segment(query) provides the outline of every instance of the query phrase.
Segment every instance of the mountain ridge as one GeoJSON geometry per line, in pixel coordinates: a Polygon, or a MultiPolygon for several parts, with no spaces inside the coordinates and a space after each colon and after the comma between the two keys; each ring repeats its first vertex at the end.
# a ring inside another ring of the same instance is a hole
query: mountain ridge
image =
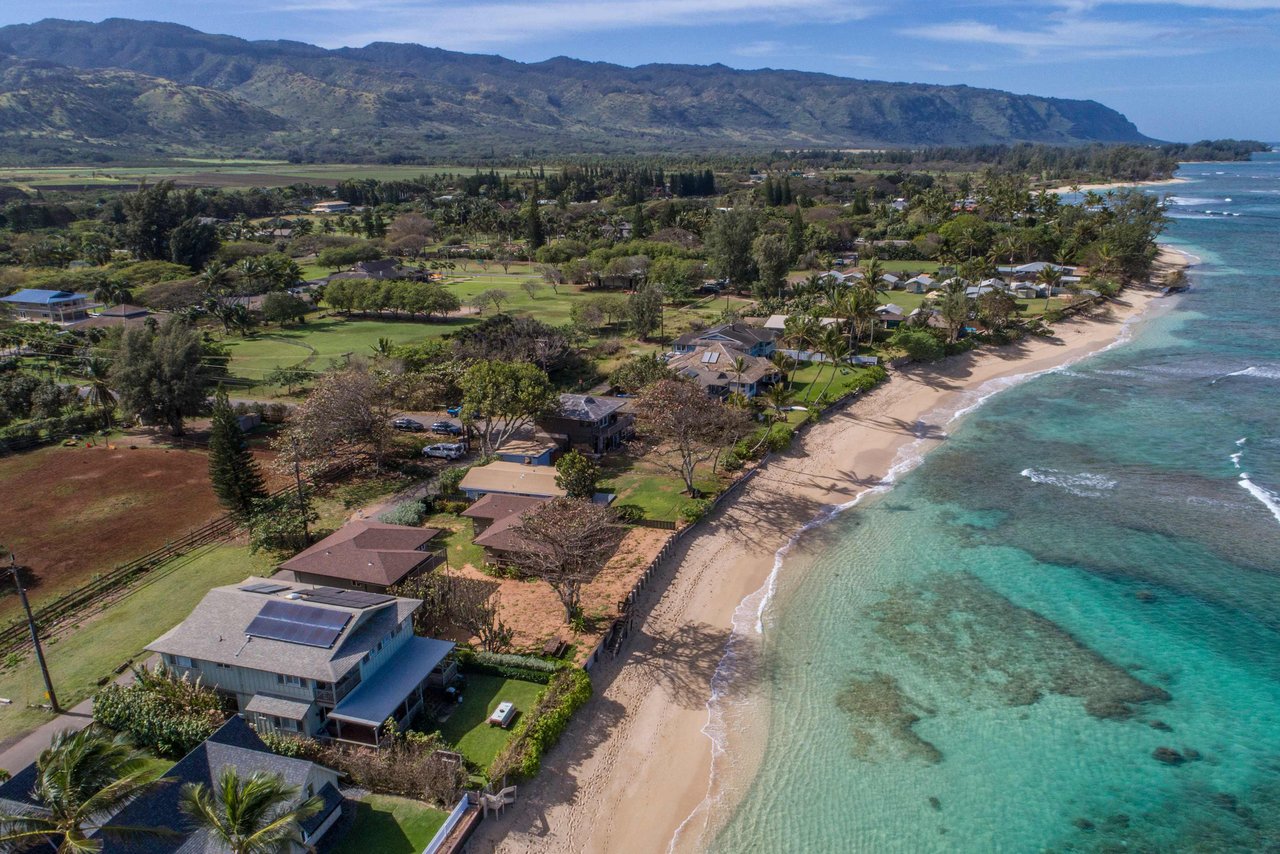
{"type": "MultiPolygon", "coordinates": [[[[0,28],[0,52],[23,60],[54,63],[87,75],[117,70],[163,79],[184,87],[195,87],[243,102],[242,116],[212,95],[188,90],[188,96],[214,105],[245,127],[223,135],[240,136],[253,153],[291,152],[310,160],[345,151],[362,156],[388,156],[398,149],[421,153],[453,148],[572,153],[768,148],[834,148],[1011,143],[1153,142],[1121,114],[1094,101],[1042,97],[966,86],[858,80],[822,73],[775,69],[738,70],[725,66],[652,63],[634,67],[562,57],[527,64],[495,55],[461,53],[417,44],[385,42],[331,49],[290,40],[251,40],[202,32],[183,25],[115,18],[96,23],[52,19],[0,28]]],[[[207,133],[187,143],[197,145],[216,141],[217,134],[207,133]]]]}

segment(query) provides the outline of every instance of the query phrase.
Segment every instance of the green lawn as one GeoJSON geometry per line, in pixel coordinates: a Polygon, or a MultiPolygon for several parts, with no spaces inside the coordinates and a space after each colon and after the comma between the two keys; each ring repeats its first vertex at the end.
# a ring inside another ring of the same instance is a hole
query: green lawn
{"type": "Polygon", "coordinates": [[[795,394],[793,399],[794,405],[803,405],[816,400],[825,388],[829,399],[834,400],[843,395],[868,369],[843,366],[836,371],[833,378],[832,368],[828,365],[817,363],[810,363],[798,369],[792,375],[792,387],[795,394]],[[830,387],[826,387],[829,379],[830,387]]]}
{"type": "MultiPolygon", "coordinates": [[[[606,457],[604,475],[601,486],[616,492],[615,506],[630,505],[640,507],[647,519],[677,522],[682,519],[685,510],[693,501],[684,491],[684,483],[677,474],[644,458],[634,459],[625,454],[617,453],[606,457]]],[[[709,495],[717,493],[721,487],[721,480],[710,472],[710,464],[704,464],[697,469],[695,481],[701,491],[709,495]]]]}
{"type": "Polygon", "coordinates": [[[474,528],[472,519],[448,513],[438,513],[426,519],[423,526],[441,529],[440,539],[446,547],[448,564],[452,567],[460,567],[467,564],[481,570],[485,565],[485,555],[482,547],[473,544],[474,528]]]}
{"type": "Polygon", "coordinates": [[[478,768],[487,768],[499,751],[510,739],[512,730],[519,721],[519,715],[528,713],[544,689],[544,685],[532,682],[478,674],[467,674],[464,701],[440,728],[441,735],[478,768]],[[489,727],[487,720],[499,704],[506,701],[515,703],[518,714],[510,728],[489,727]]]}
{"type": "MultiPolygon", "coordinates": [[[[210,588],[239,581],[251,574],[272,572],[272,562],[263,555],[251,555],[245,546],[209,546],[177,559],[149,574],[132,594],[109,607],[103,615],[86,616],[78,628],[45,643],[46,658],[61,705],[69,708],[95,693],[99,679],[113,675],[113,670],[129,659],[142,655],[144,646],[185,618],[210,588]]],[[[27,706],[44,702],[44,687],[33,656],[28,654],[15,664],[0,669],[0,697],[12,699],[12,705],[0,706],[0,740],[25,732],[49,719],[48,713],[27,706]]]]}
{"type": "Polygon", "coordinates": [[[265,329],[246,338],[229,337],[224,340],[231,354],[230,371],[232,375],[258,381],[275,368],[296,366],[314,370],[325,370],[348,354],[368,356],[380,338],[387,338],[396,344],[409,343],[441,335],[473,322],[469,320],[445,323],[427,323],[423,322],[353,318],[349,319],[333,316],[322,318],[313,315],[304,326],[265,329]]]}
{"type": "Polygon", "coordinates": [[[343,837],[331,849],[331,854],[420,854],[425,848],[448,817],[448,813],[409,799],[393,796],[369,794],[357,803],[349,801],[344,808],[355,810],[355,820],[343,837]]]}

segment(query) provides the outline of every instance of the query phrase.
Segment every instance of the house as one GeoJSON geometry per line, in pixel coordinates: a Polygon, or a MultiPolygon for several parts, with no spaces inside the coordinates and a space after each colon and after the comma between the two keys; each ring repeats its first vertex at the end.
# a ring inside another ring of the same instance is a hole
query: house
{"type": "Polygon", "coordinates": [[[380,259],[376,260],[356,262],[350,271],[338,273],[325,278],[323,282],[346,279],[369,280],[403,280],[428,281],[432,278],[430,272],[414,267],[406,267],[394,259],[380,259]]]}
{"type": "Polygon", "coordinates": [[[344,212],[352,208],[349,202],[339,200],[329,201],[319,202],[313,205],[309,211],[313,214],[327,214],[344,212]]]}
{"type": "MultiPolygon", "coordinates": [[[[116,826],[164,829],[165,835],[105,835],[96,830],[90,834],[104,854],[192,854],[224,850],[203,830],[198,830],[186,823],[180,808],[181,791],[186,784],[202,784],[214,790],[224,768],[233,767],[242,779],[258,772],[279,776],[286,784],[298,790],[298,802],[316,796],[323,802],[320,811],[300,823],[303,844],[280,850],[295,854],[313,850],[343,814],[344,803],[337,772],[307,760],[275,755],[243,719],[234,716],[207,739],[170,768],[156,785],[111,814],[109,823],[116,826]]],[[[9,812],[41,811],[44,807],[31,796],[38,775],[34,763],[21,770],[0,787],[0,809],[9,812]]]]}
{"type": "Polygon", "coordinates": [[[509,561],[512,553],[520,550],[525,544],[513,529],[518,526],[524,515],[540,506],[549,499],[539,497],[496,494],[486,494],[460,514],[472,519],[475,532],[473,543],[482,547],[491,563],[501,564],[509,561]]]}
{"type": "Polygon", "coordinates": [[[533,466],[505,461],[498,461],[469,469],[459,484],[459,489],[470,499],[474,500],[493,493],[505,495],[528,496],[542,498],[563,497],[567,492],[556,484],[556,469],[550,466],[533,466]]]}
{"type": "Polygon", "coordinates": [[[428,571],[444,562],[444,555],[432,542],[439,533],[438,529],[396,525],[366,520],[355,520],[347,523],[334,533],[280,564],[280,572],[274,578],[283,581],[381,593],[415,575],[428,571]]]}
{"type": "Polygon", "coordinates": [[[921,274],[906,281],[905,286],[908,291],[915,294],[924,294],[937,288],[937,283],[934,278],[926,274],[921,274]]]}
{"type": "Polygon", "coordinates": [[[526,465],[539,466],[549,466],[553,464],[558,451],[569,443],[568,436],[557,437],[535,430],[519,431],[499,447],[495,453],[499,460],[526,465]]]}
{"type": "Polygon", "coordinates": [[[890,273],[885,273],[880,278],[880,282],[882,283],[891,289],[899,289],[902,285],[902,278],[890,273]]]}
{"type": "Polygon", "coordinates": [[[777,382],[782,374],[770,359],[752,355],[723,343],[715,343],[675,357],[668,362],[668,367],[679,375],[694,380],[711,394],[718,396],[740,393],[751,399],[763,391],[763,386],[777,382]]]}
{"type": "Polygon", "coordinates": [[[875,309],[875,313],[879,321],[885,329],[893,329],[899,326],[906,318],[906,310],[902,307],[892,303],[879,306],[875,309]]]}
{"type": "Polygon", "coordinates": [[[184,621],[148,645],[148,650],[159,654],[167,668],[213,687],[258,729],[379,747],[384,736],[383,725],[389,718],[404,728],[423,707],[427,695],[454,682],[457,671],[452,642],[415,636],[411,621],[422,600],[328,587],[314,587],[252,577],[242,583],[211,589],[184,621]]]}
{"type": "Polygon", "coordinates": [[[35,322],[46,322],[68,325],[87,320],[90,298],[87,294],[58,290],[32,289],[22,289],[13,294],[0,298],[0,306],[13,314],[20,320],[35,322]]]}
{"type": "MultiPolygon", "coordinates": [[[[780,336],[785,332],[788,315],[772,315],[763,322],[762,327],[780,336]]],[[[840,319],[833,317],[820,317],[819,322],[822,327],[840,323],[840,319]]]]}
{"type": "Polygon", "coordinates": [[[584,447],[591,453],[600,454],[619,447],[634,434],[634,417],[627,409],[627,400],[620,398],[565,393],[560,395],[555,409],[539,419],[539,425],[547,432],[567,437],[567,448],[584,447]]]}
{"type": "Polygon", "coordinates": [[[756,327],[740,322],[718,325],[705,330],[688,332],[674,340],[672,350],[679,355],[692,352],[696,349],[714,344],[726,344],[751,356],[768,357],[774,350],[776,336],[772,330],[760,327],[756,327]]]}
{"type": "Polygon", "coordinates": [[[153,314],[149,309],[134,305],[122,304],[107,308],[95,315],[91,315],[85,320],[76,325],[78,329],[119,327],[132,328],[143,325],[146,319],[153,314]]]}

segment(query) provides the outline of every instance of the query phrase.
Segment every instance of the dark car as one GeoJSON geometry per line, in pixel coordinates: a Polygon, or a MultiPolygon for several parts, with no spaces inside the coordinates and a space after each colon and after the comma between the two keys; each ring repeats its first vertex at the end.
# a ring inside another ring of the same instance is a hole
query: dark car
{"type": "Polygon", "coordinates": [[[416,433],[425,431],[426,427],[420,422],[414,419],[405,417],[402,417],[392,420],[391,424],[395,429],[403,431],[416,433]]]}
{"type": "Polygon", "coordinates": [[[438,434],[455,436],[463,434],[463,428],[456,424],[446,421],[437,421],[431,425],[431,432],[438,434]]]}

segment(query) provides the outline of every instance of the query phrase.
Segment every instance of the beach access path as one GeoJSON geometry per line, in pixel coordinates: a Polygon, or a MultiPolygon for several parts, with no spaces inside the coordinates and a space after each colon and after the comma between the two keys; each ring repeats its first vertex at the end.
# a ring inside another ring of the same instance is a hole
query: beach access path
{"type": "MultiPolygon", "coordinates": [[[[1073,362],[1111,345],[1158,294],[1157,288],[1132,288],[1087,317],[1077,317],[1056,325],[1053,338],[1031,338],[1006,347],[980,349],[930,365],[913,365],[891,372],[888,382],[844,407],[829,413],[787,452],[774,456],[732,500],[723,503],[681,547],[637,603],[636,629],[616,659],[603,658],[591,671],[596,695],[574,719],[533,784],[521,787],[520,802],[482,824],[467,850],[511,852],[699,851],[699,843],[732,808],[731,799],[717,800],[712,772],[713,742],[703,731],[709,720],[707,703],[741,604],[748,631],[735,642],[735,660],[744,678],[725,680],[738,692],[749,692],[754,608],[774,568],[776,553],[807,524],[885,482],[902,456],[922,456],[943,440],[952,416],[1019,378],[1073,362]]],[[[750,771],[751,756],[734,755],[736,778],[750,771]]],[[[1165,252],[1165,264],[1185,263],[1176,253],[1165,252]]]]}

